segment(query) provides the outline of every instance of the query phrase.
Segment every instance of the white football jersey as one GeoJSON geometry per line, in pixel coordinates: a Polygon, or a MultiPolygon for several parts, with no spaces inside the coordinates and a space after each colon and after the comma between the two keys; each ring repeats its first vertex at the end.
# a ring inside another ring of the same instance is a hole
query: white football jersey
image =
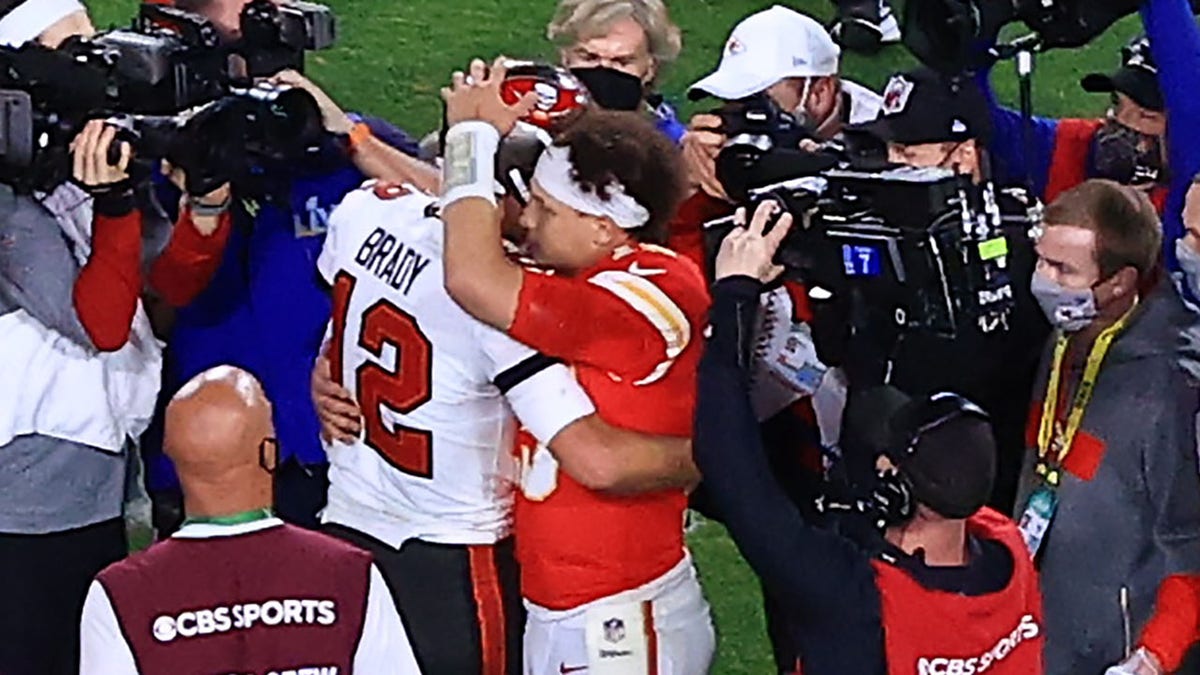
{"type": "Polygon", "coordinates": [[[517,473],[511,450],[515,428],[513,413],[544,443],[570,423],[595,411],[569,370],[468,315],[445,292],[442,260],[443,224],[434,214],[436,200],[412,187],[370,183],[349,194],[333,213],[317,269],[333,287],[333,313],[328,332],[332,374],[357,400],[363,411],[363,431],[354,443],[328,445],[331,485],[323,520],[354,528],[398,548],[408,538],[448,544],[491,544],[511,532],[512,489],[517,473]]]}

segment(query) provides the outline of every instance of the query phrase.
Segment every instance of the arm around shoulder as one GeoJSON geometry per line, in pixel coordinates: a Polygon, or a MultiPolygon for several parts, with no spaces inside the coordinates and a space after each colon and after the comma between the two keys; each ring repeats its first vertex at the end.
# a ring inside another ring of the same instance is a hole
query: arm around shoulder
{"type": "Polygon", "coordinates": [[[689,489],[699,482],[700,474],[693,461],[690,439],[644,434],[613,427],[594,414],[578,420],[565,428],[550,441],[549,448],[563,470],[575,480],[591,490],[617,495],[635,494],[674,489],[689,489]]]}

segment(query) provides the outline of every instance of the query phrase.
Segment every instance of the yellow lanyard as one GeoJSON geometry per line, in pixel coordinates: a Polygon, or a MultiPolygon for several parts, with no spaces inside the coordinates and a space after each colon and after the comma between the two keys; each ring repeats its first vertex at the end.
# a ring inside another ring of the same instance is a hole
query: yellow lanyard
{"type": "MultiPolygon", "coordinates": [[[[1090,401],[1101,365],[1113,340],[1126,326],[1137,304],[1132,307],[1115,323],[1100,333],[1089,353],[1082,379],[1076,392],[1064,428],[1058,438],[1057,456],[1049,461],[1056,467],[1060,466],[1070,450],[1075,436],[1080,428],[1085,410],[1090,401]]],[[[1038,472],[1048,478],[1051,485],[1058,485],[1057,471],[1049,471],[1047,459],[1054,442],[1057,408],[1062,366],[1069,340],[1066,334],[1060,332],[1057,338],[1041,418],[1038,439],[1039,463],[1038,472]]]]}

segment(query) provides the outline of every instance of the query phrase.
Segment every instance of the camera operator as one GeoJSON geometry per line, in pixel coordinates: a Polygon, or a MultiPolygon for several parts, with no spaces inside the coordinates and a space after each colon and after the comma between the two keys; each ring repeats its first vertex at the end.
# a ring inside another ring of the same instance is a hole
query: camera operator
{"type": "MultiPolygon", "coordinates": [[[[777,5],[747,17],[734,28],[726,42],[719,68],[690,87],[689,96],[695,99],[711,96],[729,102],[764,93],[781,109],[795,115],[817,138],[826,140],[838,137],[846,125],[864,123],[875,119],[883,102],[879,94],[840,76],[840,49],[825,29],[814,19],[783,6],[777,5]]],[[[712,114],[694,115],[682,140],[684,161],[693,193],[685,200],[671,226],[670,247],[704,265],[702,222],[732,214],[733,206],[716,176],[715,159],[728,139],[721,129],[721,118],[712,114]]]]}
{"type": "Polygon", "coordinates": [[[685,131],[674,109],[654,88],[664,68],[677,58],[681,48],[681,31],[670,19],[667,8],[662,0],[561,0],[547,29],[547,38],[559,47],[562,64],[582,80],[600,106],[615,110],[644,110],[651,115],[657,127],[675,143],[680,143],[685,131]]]}
{"type": "MultiPolygon", "coordinates": [[[[793,115],[820,139],[837,138],[845,125],[875,120],[882,100],[877,93],[839,76],[841,50],[824,28],[813,18],[778,5],[746,17],[734,27],[725,45],[718,69],[691,86],[691,97],[713,96],[726,103],[764,94],[776,107],[793,115]]],[[[774,374],[759,373],[753,397],[775,474],[791,495],[804,502],[813,482],[821,473],[821,445],[833,445],[843,397],[837,373],[831,374],[813,399],[802,388],[784,385],[774,374]]],[[[732,213],[734,208],[716,176],[716,158],[728,140],[718,115],[708,114],[694,116],[683,142],[684,158],[693,190],[671,222],[670,248],[693,259],[703,269],[707,268],[702,224],[732,213]]],[[[804,288],[790,282],[763,296],[760,322],[757,332],[762,345],[772,344],[774,335],[786,340],[794,327],[804,331],[803,324],[812,318],[804,288]]],[[[768,593],[764,593],[765,614],[777,665],[781,671],[794,665],[795,650],[786,628],[789,617],[768,593]]],[[[706,510],[702,488],[692,503],[697,509],[706,510]]],[[[771,363],[770,354],[764,353],[759,364],[771,363]]]]}
{"type": "Polygon", "coordinates": [[[1031,176],[1034,189],[1049,203],[1066,190],[1090,178],[1107,178],[1145,190],[1164,219],[1164,261],[1168,270],[1177,272],[1176,243],[1185,233],[1180,217],[1189,183],[1200,169],[1200,152],[1195,134],[1200,127],[1200,108],[1194,103],[1196,87],[1200,85],[1200,39],[1188,0],[1145,0],[1140,9],[1146,34],[1123,49],[1121,66],[1111,74],[1090,74],[1081,81],[1084,90],[1110,94],[1113,103],[1104,119],[1053,119],[1033,117],[1031,149],[1026,150],[1024,120],[1018,112],[1000,106],[989,86],[990,69],[981,70],[978,76],[989,98],[996,133],[990,146],[997,175],[1002,181],[1017,182],[1031,176]]]}
{"type": "MultiPolygon", "coordinates": [[[[330,307],[329,294],[316,273],[315,261],[323,246],[329,214],[342,198],[369,177],[408,183],[436,192],[441,181],[435,169],[411,157],[417,147],[406,135],[383,120],[348,114],[315,84],[295,71],[284,71],[270,78],[272,83],[305,89],[317,100],[329,140],[319,155],[286,167],[274,164],[262,169],[260,186],[235,185],[230,209],[235,226],[218,273],[204,293],[178,313],[172,335],[163,400],[180,384],[215,365],[233,364],[252,372],[262,383],[272,401],[282,460],[276,479],[276,510],[285,521],[316,528],[316,513],[324,506],[328,487],[327,460],[320,443],[319,426],[309,392],[308,374],[318,353],[330,307]]],[[[173,531],[182,519],[179,490],[168,459],[158,453],[151,469],[152,492],[156,503],[156,526],[162,535],[173,531]]],[[[226,39],[234,39],[246,0],[177,0],[177,7],[202,14],[216,25],[226,39]]]]}
{"type": "MultiPolygon", "coordinates": [[[[127,553],[122,515],[127,473],[135,460],[131,449],[151,418],[160,381],[161,347],[150,326],[141,298],[145,284],[170,301],[186,301],[214,270],[226,232],[215,218],[185,216],[172,230],[147,193],[133,189],[126,171],[132,153],[122,143],[118,164],[109,164],[109,151],[117,130],[95,119],[80,132],[72,146],[74,183],[65,183],[46,193],[16,194],[6,186],[0,200],[0,369],[5,374],[0,391],[0,605],[0,670],[7,675],[53,675],[77,672],[79,618],[90,576],[127,553]]],[[[35,41],[55,47],[70,35],[93,32],[85,10],[78,2],[30,0],[0,15],[0,43],[13,46],[35,41]]],[[[220,200],[219,194],[199,198],[220,200]]]]}
{"type": "Polygon", "coordinates": [[[694,451],[715,508],[741,551],[766,586],[800,620],[795,627],[802,669],[805,675],[937,672],[1041,673],[1041,604],[1035,574],[1012,521],[983,507],[990,493],[996,452],[984,413],[956,395],[940,394],[896,405],[899,394],[884,397],[862,424],[889,420],[889,430],[874,432],[884,438],[880,480],[891,503],[883,537],[864,547],[808,523],[771,477],[749,393],[748,338],[762,286],[783,271],[771,261],[791,222],[791,214],[783,214],[770,232],[763,235],[775,202],[764,202],[747,227],[735,229],[723,242],[717,261],[709,337],[699,374],[694,451]]]}
{"type": "MultiPolygon", "coordinates": [[[[853,389],[886,381],[911,395],[950,390],[980,403],[992,418],[999,455],[996,490],[992,503],[1003,510],[1011,507],[1024,448],[1024,432],[1034,374],[1048,328],[1028,288],[1036,256],[1026,230],[1032,223],[1007,233],[1010,273],[1016,304],[1006,329],[984,334],[971,325],[953,339],[924,333],[901,332],[890,314],[868,313],[866,320],[851,333],[847,304],[836,302],[817,305],[814,331],[823,360],[846,369],[853,389]],[[820,338],[830,334],[829,327],[842,331],[840,337],[820,338]]],[[[889,161],[915,167],[939,167],[972,176],[976,183],[985,177],[991,129],[986,101],[970,78],[945,76],[925,67],[892,76],[886,88],[884,109],[877,121],[854,129],[852,133],[866,133],[886,144],[889,161]]],[[[1002,211],[1019,207],[1001,199],[1002,211]]],[[[870,457],[849,458],[869,466],[870,457]]]]}

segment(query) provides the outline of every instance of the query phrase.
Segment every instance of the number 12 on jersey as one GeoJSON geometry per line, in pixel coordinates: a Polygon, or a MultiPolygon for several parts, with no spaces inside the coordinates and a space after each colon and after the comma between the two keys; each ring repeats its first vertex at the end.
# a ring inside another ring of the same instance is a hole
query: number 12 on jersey
{"type": "Polygon", "coordinates": [[[380,298],[361,313],[357,340],[347,344],[346,328],[350,303],[357,281],[353,275],[343,270],[336,275],[333,287],[332,339],[329,357],[333,379],[343,386],[344,362],[348,349],[358,348],[382,360],[384,344],[391,344],[395,351],[395,366],[391,371],[367,359],[355,371],[355,389],[364,419],[364,443],[400,471],[422,478],[432,478],[432,434],[428,431],[395,424],[395,430],[388,430],[382,421],[382,405],[402,414],[409,414],[432,398],[432,346],[412,316],[384,298],[380,298]]]}

